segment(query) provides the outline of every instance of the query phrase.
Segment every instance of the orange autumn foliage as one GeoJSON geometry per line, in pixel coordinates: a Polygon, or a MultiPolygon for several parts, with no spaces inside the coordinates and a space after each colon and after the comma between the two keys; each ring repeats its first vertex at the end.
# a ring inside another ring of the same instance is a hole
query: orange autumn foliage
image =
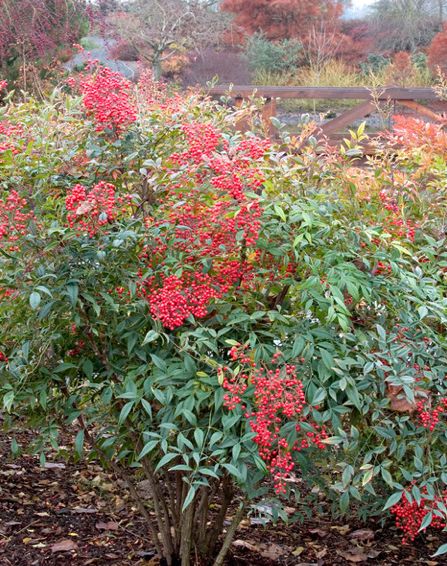
{"type": "Polygon", "coordinates": [[[336,0],[224,0],[221,7],[223,11],[235,14],[235,24],[245,33],[250,35],[257,32],[263,32],[268,39],[275,40],[289,38],[303,38],[307,36],[308,32],[313,26],[322,22],[335,21],[342,15],[342,3],[336,0]]]}
{"type": "Polygon", "coordinates": [[[447,24],[444,24],[443,28],[439,33],[435,35],[428,49],[428,64],[430,68],[434,71],[436,71],[438,67],[443,71],[447,71],[447,24]]]}

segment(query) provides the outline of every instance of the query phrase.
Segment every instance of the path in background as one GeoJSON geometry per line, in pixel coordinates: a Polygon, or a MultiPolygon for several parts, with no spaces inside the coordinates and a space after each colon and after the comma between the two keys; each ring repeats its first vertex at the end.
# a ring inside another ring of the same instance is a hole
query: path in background
{"type": "Polygon", "coordinates": [[[112,39],[106,39],[97,35],[93,35],[84,37],[84,43],[93,45],[94,47],[86,50],[77,54],[63,66],[70,71],[76,67],[82,65],[90,60],[98,60],[100,63],[114,71],[120,73],[128,79],[135,80],[138,75],[138,62],[130,61],[122,61],[114,59],[110,57],[110,49],[117,43],[112,39]]]}

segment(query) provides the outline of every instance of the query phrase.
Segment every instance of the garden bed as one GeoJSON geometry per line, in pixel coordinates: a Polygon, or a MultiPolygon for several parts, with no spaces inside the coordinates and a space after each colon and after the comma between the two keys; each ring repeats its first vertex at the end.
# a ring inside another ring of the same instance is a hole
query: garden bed
{"type": "MultiPolygon", "coordinates": [[[[1,566],[112,565],[128,565],[158,564],[153,547],[144,537],[145,526],[123,489],[95,463],[85,464],[70,463],[55,454],[49,455],[45,468],[41,467],[38,458],[24,455],[14,460],[10,454],[10,437],[4,433],[0,438],[0,455],[3,463],[0,475],[0,561],[1,566]]],[[[227,561],[228,565],[313,565],[324,566],[360,563],[381,565],[402,564],[422,564],[434,566],[447,563],[444,558],[431,559],[430,556],[442,542],[442,535],[428,535],[411,545],[402,545],[400,533],[391,525],[364,524],[356,519],[331,522],[328,503],[322,502],[324,512],[304,524],[267,526],[253,525],[249,518],[241,523],[227,561]]],[[[23,432],[14,436],[24,446],[33,435],[23,432]]],[[[73,439],[66,437],[67,445],[73,439]]]]}

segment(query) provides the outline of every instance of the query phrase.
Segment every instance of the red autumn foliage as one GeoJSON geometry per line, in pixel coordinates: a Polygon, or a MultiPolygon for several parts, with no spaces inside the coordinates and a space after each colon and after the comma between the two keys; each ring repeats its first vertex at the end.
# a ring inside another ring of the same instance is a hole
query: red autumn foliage
{"type": "Polygon", "coordinates": [[[84,12],[84,1],[77,0],[3,0],[0,18],[0,61],[5,61],[9,58],[22,57],[31,58],[43,56],[60,45],[73,43],[79,36],[84,12]]]}
{"type": "Polygon", "coordinates": [[[426,122],[421,119],[398,115],[393,116],[394,127],[388,138],[392,142],[406,149],[430,148],[433,153],[444,153],[447,149],[447,134],[443,129],[442,125],[426,122]]]}
{"type": "Polygon", "coordinates": [[[365,59],[368,53],[372,52],[374,49],[374,39],[371,33],[370,27],[367,22],[360,20],[342,20],[340,24],[340,31],[343,37],[343,41],[341,43],[337,54],[345,61],[349,63],[357,63],[365,59]]]}
{"type": "Polygon", "coordinates": [[[443,29],[439,33],[435,35],[428,49],[428,65],[432,71],[436,71],[438,67],[443,71],[447,71],[447,24],[444,24],[443,29]]]}
{"type": "Polygon", "coordinates": [[[222,10],[235,14],[235,24],[248,34],[263,32],[268,39],[273,40],[289,38],[303,38],[307,36],[308,32],[314,25],[319,24],[323,21],[330,22],[338,20],[342,12],[342,4],[336,0],[224,0],[221,6],[222,10]]]}

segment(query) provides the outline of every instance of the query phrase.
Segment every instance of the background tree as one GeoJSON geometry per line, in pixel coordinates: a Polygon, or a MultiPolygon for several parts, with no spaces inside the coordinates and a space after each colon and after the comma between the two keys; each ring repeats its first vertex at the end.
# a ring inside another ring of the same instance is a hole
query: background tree
{"type": "Polygon", "coordinates": [[[419,48],[428,45],[439,27],[439,17],[443,18],[443,12],[444,0],[379,0],[374,4],[370,22],[371,29],[377,40],[377,46],[381,49],[395,52],[402,51],[415,51],[419,48]]]}
{"type": "MultiPolygon", "coordinates": [[[[53,52],[58,46],[71,44],[78,39],[86,27],[87,23],[84,12],[85,4],[83,0],[2,0],[0,15],[0,71],[3,76],[9,76],[20,66],[25,74],[28,63],[53,52]]],[[[24,80],[26,88],[26,74],[24,80]]]]}
{"type": "Polygon", "coordinates": [[[445,72],[447,69],[447,25],[445,25],[443,29],[437,34],[436,34],[431,43],[428,50],[428,65],[432,71],[436,71],[438,67],[445,72]]]}
{"type": "Polygon", "coordinates": [[[202,2],[198,0],[135,0],[124,5],[125,11],[115,13],[109,19],[112,28],[119,36],[127,41],[138,53],[140,60],[148,62],[157,78],[161,75],[162,62],[172,56],[173,53],[180,50],[204,48],[218,43],[220,37],[226,26],[227,18],[213,8],[215,2],[202,2]]]}
{"type": "Polygon", "coordinates": [[[335,0],[224,0],[221,6],[223,10],[235,15],[234,23],[246,33],[250,35],[257,32],[261,32],[270,40],[293,38],[304,38],[310,28],[322,20],[329,21],[337,21],[343,10],[343,3],[335,0]]]}

